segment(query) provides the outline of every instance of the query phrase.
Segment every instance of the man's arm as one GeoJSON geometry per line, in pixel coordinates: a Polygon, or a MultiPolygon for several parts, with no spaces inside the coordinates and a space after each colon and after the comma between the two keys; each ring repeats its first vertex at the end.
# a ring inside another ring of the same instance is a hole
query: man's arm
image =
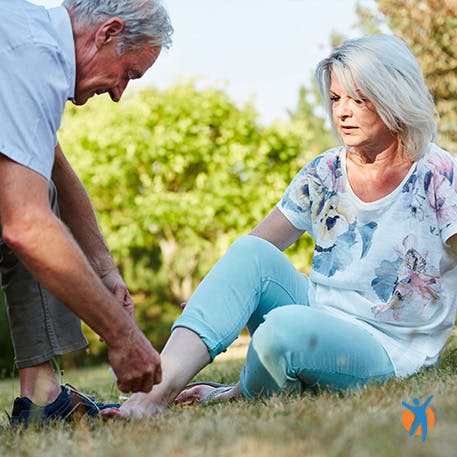
{"type": "Polygon", "coordinates": [[[39,174],[0,155],[0,216],[3,239],[13,250],[42,285],[73,311],[101,336],[107,343],[110,362],[118,378],[119,388],[124,391],[149,391],[154,383],[161,382],[160,357],[113,295],[105,287],[64,225],[51,211],[48,199],[48,182],[39,174]]]}
{"type": "Polygon", "coordinates": [[[119,273],[100,231],[91,202],[81,182],[64,155],[60,146],[55,147],[55,160],[52,174],[52,178],[57,189],[60,214],[62,220],[69,229],[93,268],[105,285],[116,297],[133,318],[134,314],[134,304],[123,280],[119,273]]]}

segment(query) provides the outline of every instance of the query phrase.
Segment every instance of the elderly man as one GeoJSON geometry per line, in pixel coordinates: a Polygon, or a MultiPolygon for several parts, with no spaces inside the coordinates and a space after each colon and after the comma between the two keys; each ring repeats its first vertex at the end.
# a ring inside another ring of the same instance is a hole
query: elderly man
{"type": "Polygon", "coordinates": [[[126,392],[148,391],[161,380],[160,358],[135,323],[133,317],[133,302],[100,233],[91,204],[83,187],[57,143],[56,135],[66,100],[80,105],[96,94],[108,93],[113,101],[119,101],[130,80],[141,77],[157,58],[162,48],[170,46],[172,29],[167,13],[158,0],[98,0],[65,0],[62,7],[48,9],[20,0],[1,0],[0,5],[0,177],[0,271],[7,302],[11,331],[20,380],[21,397],[15,400],[11,422],[27,422],[32,414],[44,420],[70,417],[75,405],[83,403],[89,415],[95,414],[106,405],[93,402],[82,393],[58,384],[51,362],[52,357],[84,347],[88,343],[81,332],[80,318],[96,331],[107,344],[110,363],[117,376],[119,388],[126,392]]]}

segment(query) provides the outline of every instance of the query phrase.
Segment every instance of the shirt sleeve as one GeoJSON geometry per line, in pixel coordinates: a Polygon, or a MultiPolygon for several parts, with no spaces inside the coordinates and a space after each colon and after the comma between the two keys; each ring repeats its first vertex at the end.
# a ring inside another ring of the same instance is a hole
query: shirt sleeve
{"type": "MultiPolygon", "coordinates": [[[[439,169],[434,172],[433,181],[433,194],[427,193],[430,195],[429,202],[436,214],[438,225],[442,240],[446,243],[449,237],[457,233],[457,162],[450,156],[441,160],[439,169]]],[[[425,184],[427,187],[427,178],[425,184]]]]}
{"type": "Polygon", "coordinates": [[[65,65],[62,57],[57,50],[50,47],[29,44],[16,47],[0,55],[0,66],[1,70],[0,81],[0,152],[11,159],[39,173],[49,180],[51,175],[54,157],[54,149],[57,142],[56,133],[60,123],[68,91],[68,80],[65,74],[65,65]]]}
{"type": "Polygon", "coordinates": [[[304,167],[295,177],[286,190],[280,202],[278,202],[277,207],[295,228],[309,232],[311,232],[310,200],[309,185],[308,180],[307,167],[304,167]]]}

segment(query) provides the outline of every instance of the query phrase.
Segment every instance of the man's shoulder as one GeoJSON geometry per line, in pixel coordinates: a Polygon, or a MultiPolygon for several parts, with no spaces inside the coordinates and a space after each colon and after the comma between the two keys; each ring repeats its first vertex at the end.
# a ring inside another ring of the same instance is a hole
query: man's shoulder
{"type": "Polygon", "coordinates": [[[24,46],[28,46],[32,47],[39,46],[55,46],[55,40],[52,34],[51,24],[48,12],[44,7],[27,2],[23,0],[2,0],[0,3],[0,16],[2,20],[0,23],[0,53],[3,52],[13,51],[19,47],[24,46]]]}

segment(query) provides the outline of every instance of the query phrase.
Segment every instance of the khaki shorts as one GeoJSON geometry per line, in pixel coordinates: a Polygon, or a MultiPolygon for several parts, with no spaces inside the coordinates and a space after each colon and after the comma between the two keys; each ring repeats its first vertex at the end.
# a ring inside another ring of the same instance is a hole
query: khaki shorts
{"type": "MultiPolygon", "coordinates": [[[[87,345],[87,341],[81,330],[81,323],[78,317],[39,284],[16,256],[0,237],[0,271],[2,282],[2,288],[5,295],[11,334],[15,354],[16,366],[22,368],[37,365],[52,359],[53,357],[80,349],[87,345]]],[[[57,194],[54,184],[51,182],[49,192],[50,202],[53,212],[58,216],[57,194]]]]}

